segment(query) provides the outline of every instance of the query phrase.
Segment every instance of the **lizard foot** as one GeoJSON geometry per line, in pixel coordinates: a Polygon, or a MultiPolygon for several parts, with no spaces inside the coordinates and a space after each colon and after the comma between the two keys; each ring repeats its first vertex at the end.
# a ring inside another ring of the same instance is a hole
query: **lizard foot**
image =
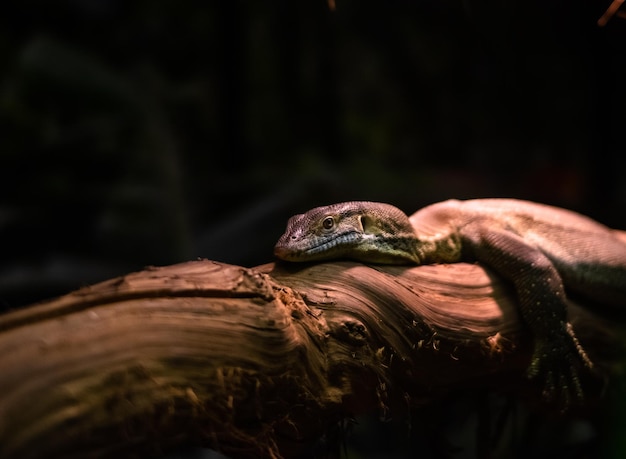
{"type": "Polygon", "coordinates": [[[573,331],[571,324],[566,323],[562,333],[547,340],[538,340],[535,344],[535,348],[527,374],[530,379],[543,381],[542,395],[545,402],[557,405],[561,411],[566,411],[573,405],[583,405],[585,398],[580,377],[580,371],[584,368],[593,369],[593,364],[580,344],[573,331]]]}

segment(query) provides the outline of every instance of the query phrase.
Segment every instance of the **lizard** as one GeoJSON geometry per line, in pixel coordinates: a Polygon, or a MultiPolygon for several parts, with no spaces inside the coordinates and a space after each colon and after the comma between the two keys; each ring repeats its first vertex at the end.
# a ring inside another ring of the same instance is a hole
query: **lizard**
{"type": "Polygon", "coordinates": [[[364,201],[345,202],[316,208],[290,218],[285,232],[275,245],[274,254],[279,259],[292,262],[311,262],[346,258],[367,263],[416,265],[467,261],[482,263],[512,283],[516,293],[521,317],[533,336],[533,351],[526,373],[529,378],[543,382],[542,394],[545,400],[560,403],[564,409],[574,401],[582,403],[584,397],[579,373],[584,367],[593,372],[593,364],[580,344],[567,317],[567,291],[581,295],[591,300],[615,306],[626,306],[626,243],[618,238],[613,230],[587,217],[569,210],[528,201],[500,198],[489,199],[449,200],[425,206],[409,217],[401,210],[389,204],[364,201]]]}

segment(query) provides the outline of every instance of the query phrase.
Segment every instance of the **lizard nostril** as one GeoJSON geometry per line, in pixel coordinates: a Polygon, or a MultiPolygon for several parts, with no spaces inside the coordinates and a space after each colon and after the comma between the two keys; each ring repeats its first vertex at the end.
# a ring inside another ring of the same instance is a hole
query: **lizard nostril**
{"type": "Polygon", "coordinates": [[[292,240],[296,240],[297,238],[297,236],[293,235],[289,238],[292,240]]]}

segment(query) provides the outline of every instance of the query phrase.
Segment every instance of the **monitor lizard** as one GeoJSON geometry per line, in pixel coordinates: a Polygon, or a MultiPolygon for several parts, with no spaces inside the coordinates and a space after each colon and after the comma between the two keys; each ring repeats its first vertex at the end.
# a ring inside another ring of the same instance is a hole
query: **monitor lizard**
{"type": "Polygon", "coordinates": [[[319,261],[346,258],[368,263],[395,264],[421,264],[478,261],[513,283],[517,295],[521,316],[534,336],[534,347],[527,375],[543,384],[543,398],[566,407],[572,402],[582,402],[584,398],[579,375],[582,368],[592,369],[593,365],[577,339],[567,317],[566,288],[591,300],[617,306],[626,306],[626,244],[609,228],[585,216],[563,209],[527,201],[511,199],[476,199],[467,201],[451,200],[433,204],[418,211],[410,217],[397,208],[388,204],[371,202],[348,202],[315,208],[289,219],[286,230],[275,246],[274,253],[277,258],[293,262],[319,261]]]}

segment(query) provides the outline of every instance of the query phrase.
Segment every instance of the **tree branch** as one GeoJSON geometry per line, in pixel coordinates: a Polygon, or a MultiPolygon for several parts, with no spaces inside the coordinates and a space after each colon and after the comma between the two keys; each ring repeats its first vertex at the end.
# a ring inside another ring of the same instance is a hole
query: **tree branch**
{"type": "MultiPolygon", "coordinates": [[[[198,443],[239,457],[290,456],[308,448],[331,426],[345,416],[376,410],[383,416],[396,416],[415,405],[459,388],[492,386],[517,391],[527,388],[523,373],[529,358],[530,342],[521,325],[509,287],[477,265],[462,264],[413,267],[371,266],[348,262],[307,265],[266,265],[251,270],[204,260],[142,271],[76,291],[53,301],[0,316],[0,458],[74,457],[106,457],[156,455],[176,445],[198,443]]],[[[580,339],[596,362],[609,368],[619,355],[615,330],[606,321],[573,304],[570,313],[580,339]]]]}

